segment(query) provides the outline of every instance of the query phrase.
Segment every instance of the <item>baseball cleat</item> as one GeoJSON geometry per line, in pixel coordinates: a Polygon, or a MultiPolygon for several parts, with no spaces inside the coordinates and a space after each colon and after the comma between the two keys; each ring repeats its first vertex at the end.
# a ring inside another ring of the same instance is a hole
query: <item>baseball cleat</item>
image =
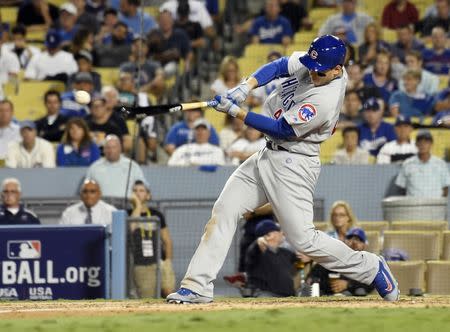
{"type": "Polygon", "coordinates": [[[383,257],[379,255],[379,269],[373,282],[373,284],[381,297],[386,301],[398,301],[400,296],[400,291],[398,287],[398,283],[391,271],[387,263],[383,257]]]}
{"type": "Polygon", "coordinates": [[[180,288],[177,292],[169,294],[166,299],[167,303],[180,304],[190,304],[209,303],[213,301],[213,298],[209,297],[203,296],[188,289],[184,288],[180,288]]]}

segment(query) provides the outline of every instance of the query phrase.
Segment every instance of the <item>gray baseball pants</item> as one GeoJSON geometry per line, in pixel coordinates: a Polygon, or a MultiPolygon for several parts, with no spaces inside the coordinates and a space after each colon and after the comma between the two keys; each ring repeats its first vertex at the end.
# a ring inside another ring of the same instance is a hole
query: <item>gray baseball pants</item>
{"type": "Polygon", "coordinates": [[[379,258],[373,253],[354,251],[341,241],[332,238],[323,232],[316,230],[313,224],[313,196],[320,169],[320,157],[309,157],[284,151],[273,151],[265,148],[248,159],[230,176],[212,210],[211,218],[207,224],[199,245],[192,258],[185,276],[181,283],[181,287],[187,288],[201,295],[213,297],[213,282],[224,262],[239,221],[243,214],[265,204],[269,201],[287,239],[296,250],[307,255],[327,269],[344,275],[359,282],[370,284],[374,279],[379,267],[379,258]]]}

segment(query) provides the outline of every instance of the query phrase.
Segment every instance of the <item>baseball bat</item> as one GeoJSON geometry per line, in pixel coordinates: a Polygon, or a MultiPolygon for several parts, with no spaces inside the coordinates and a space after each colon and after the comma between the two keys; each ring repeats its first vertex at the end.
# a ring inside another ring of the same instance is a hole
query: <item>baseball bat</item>
{"type": "Polygon", "coordinates": [[[186,103],[170,104],[155,105],[144,107],[122,107],[121,110],[128,117],[133,117],[146,115],[147,116],[151,116],[189,110],[206,107],[213,107],[217,105],[219,101],[213,100],[209,100],[211,101],[206,101],[186,103]]]}

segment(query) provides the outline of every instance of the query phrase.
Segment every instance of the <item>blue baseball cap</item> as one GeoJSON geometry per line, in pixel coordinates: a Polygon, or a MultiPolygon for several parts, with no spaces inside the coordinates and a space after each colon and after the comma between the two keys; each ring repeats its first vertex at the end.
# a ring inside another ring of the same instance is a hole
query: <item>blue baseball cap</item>
{"type": "Polygon", "coordinates": [[[367,243],[367,238],[364,230],[360,228],[352,228],[352,229],[348,231],[346,235],[346,239],[349,239],[353,237],[358,237],[362,242],[367,243]]]}
{"type": "Polygon", "coordinates": [[[404,115],[400,114],[396,119],[395,126],[404,125],[404,124],[409,125],[411,126],[412,124],[410,118],[404,115]]]}
{"type": "Polygon", "coordinates": [[[280,229],[279,225],[274,222],[273,220],[269,219],[264,219],[258,223],[255,229],[255,233],[257,237],[260,237],[265,235],[273,231],[280,231],[280,229]]]}
{"type": "Polygon", "coordinates": [[[36,129],[36,125],[35,122],[34,122],[30,120],[25,120],[21,122],[20,123],[20,128],[21,130],[25,128],[36,129]]]}
{"type": "Polygon", "coordinates": [[[49,30],[47,34],[46,33],[45,46],[50,49],[54,49],[58,47],[60,45],[61,41],[61,37],[59,33],[55,30],[49,30]]]}
{"type": "Polygon", "coordinates": [[[362,110],[363,109],[364,111],[368,110],[375,111],[381,110],[380,105],[377,100],[376,98],[372,97],[370,98],[369,98],[364,102],[362,110]]]}

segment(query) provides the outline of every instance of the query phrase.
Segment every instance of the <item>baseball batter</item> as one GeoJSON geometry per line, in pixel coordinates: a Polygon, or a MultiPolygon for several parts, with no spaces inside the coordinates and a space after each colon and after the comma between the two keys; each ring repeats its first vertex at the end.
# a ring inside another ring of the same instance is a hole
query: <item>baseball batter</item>
{"type": "Polygon", "coordinates": [[[354,251],[344,244],[315,229],[313,222],[313,196],[321,165],[319,157],[321,143],[333,134],[343,101],[347,82],[347,74],[343,66],[345,59],[346,50],[343,42],[335,36],[325,35],[314,40],[307,53],[295,52],[289,57],[282,58],[263,66],[244,82],[229,91],[226,96],[216,96],[219,104],[215,109],[241,119],[248,125],[266,134],[267,143],[266,147],[245,161],[230,177],[214,206],[200,243],[191,261],[179,291],[168,296],[167,301],[173,303],[205,303],[213,301],[213,283],[230,247],[239,220],[243,214],[269,202],[288,240],[296,250],[307,255],[327,269],[366,284],[373,284],[385,300],[394,301],[399,298],[398,285],[384,260],[373,253],[354,251]],[[270,94],[263,106],[264,115],[245,111],[237,106],[242,103],[253,88],[264,85],[280,76],[286,78],[282,84],[270,94]]]}

